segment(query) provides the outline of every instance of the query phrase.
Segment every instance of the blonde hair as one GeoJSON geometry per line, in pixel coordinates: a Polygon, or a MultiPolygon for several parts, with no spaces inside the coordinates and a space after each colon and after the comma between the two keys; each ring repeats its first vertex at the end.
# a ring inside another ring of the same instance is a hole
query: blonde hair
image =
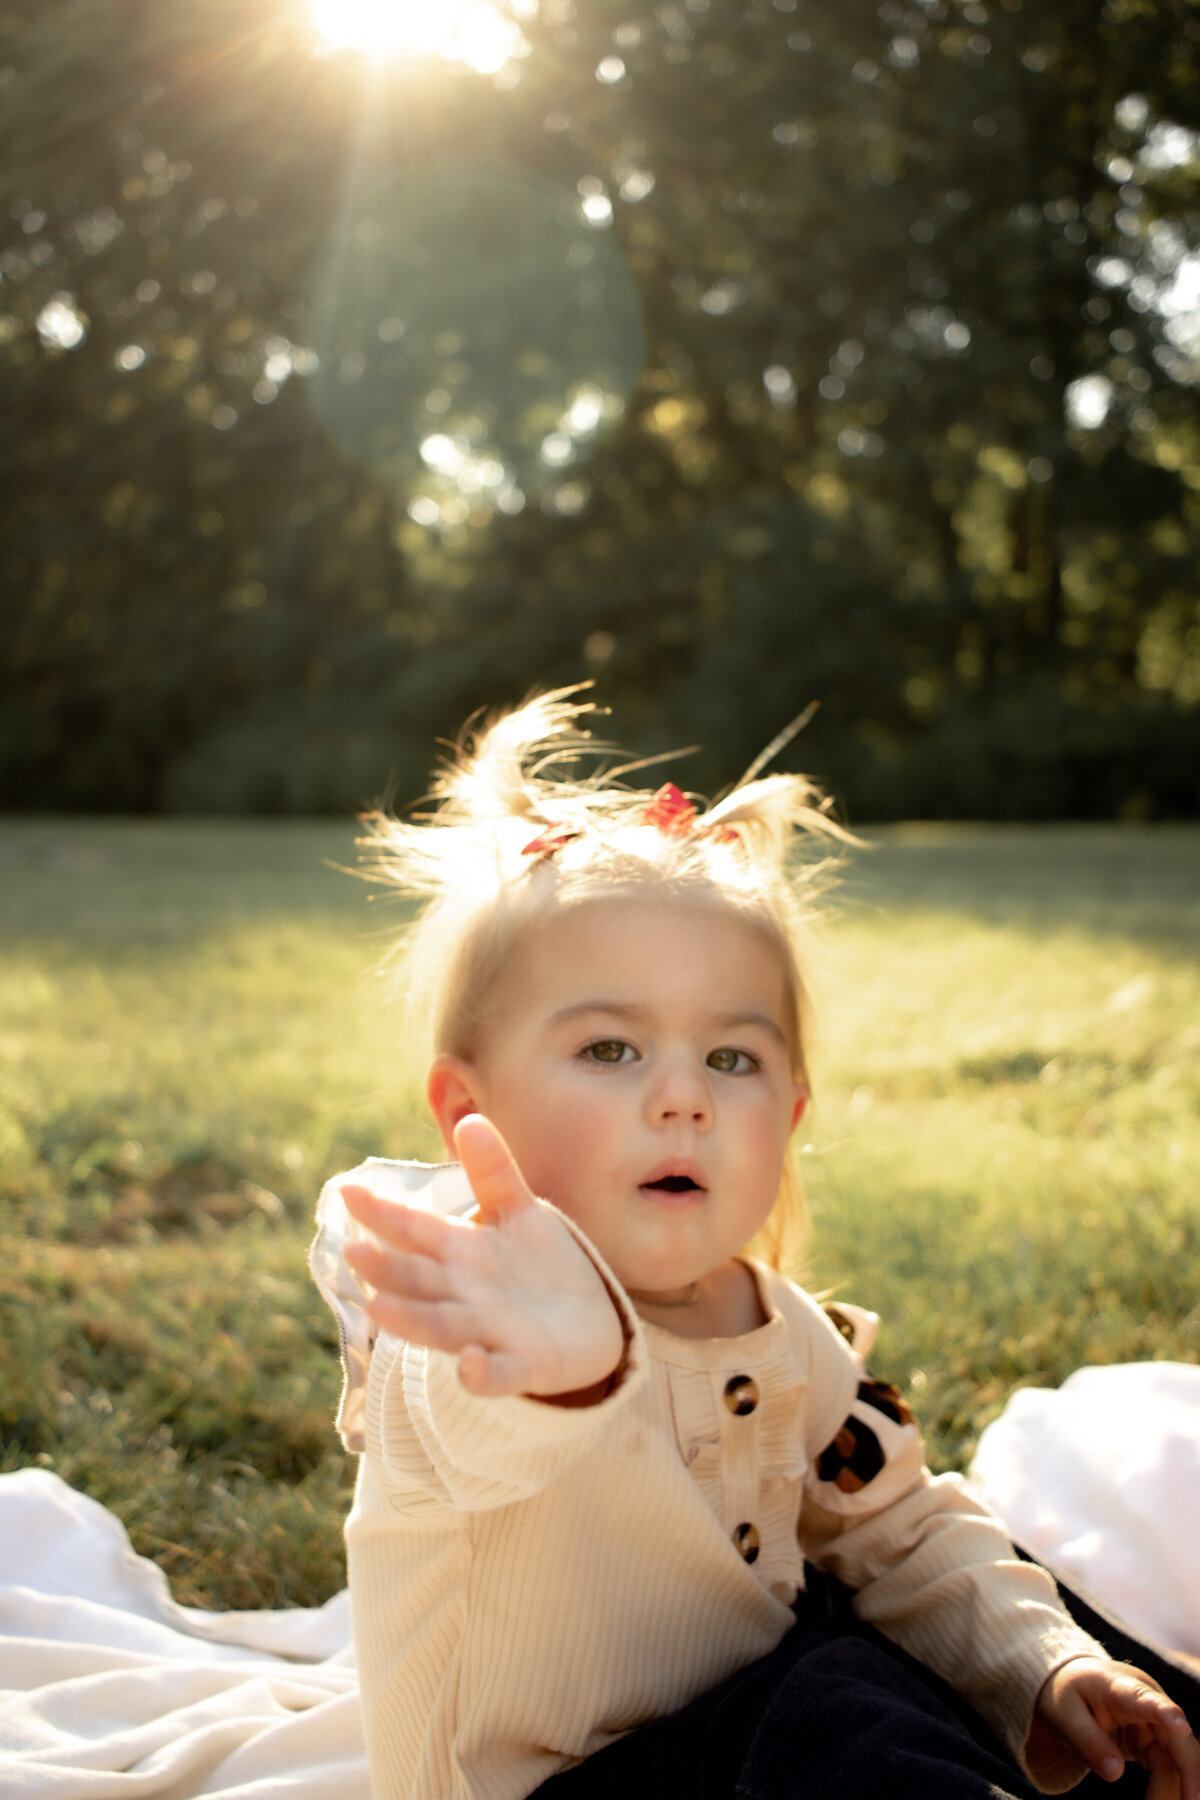
{"type": "MultiPolygon", "coordinates": [[[[612,746],[593,739],[585,723],[599,711],[572,687],[532,697],[516,710],[470,725],[435,778],[427,809],[404,821],[379,810],[364,816],[364,873],[425,902],[400,947],[411,1024],[431,1056],[444,1052],[474,1060],[490,1020],[489,1003],[519,937],[552,910],[652,890],[668,900],[731,907],[770,939],[783,962],[789,996],[789,1041],[795,1077],[806,1081],[812,995],[805,975],[815,897],[829,885],[830,858],[794,863],[791,854],[797,833],[809,842],[855,841],[830,815],[830,802],[802,775],[755,776],[791,733],[782,733],[733,790],[704,811],[670,784],[656,791],[628,786],[626,778],[649,765],[620,761],[612,746]]],[[[789,1158],[777,1207],[755,1247],[775,1264],[798,1249],[803,1223],[803,1195],[789,1158]]]]}

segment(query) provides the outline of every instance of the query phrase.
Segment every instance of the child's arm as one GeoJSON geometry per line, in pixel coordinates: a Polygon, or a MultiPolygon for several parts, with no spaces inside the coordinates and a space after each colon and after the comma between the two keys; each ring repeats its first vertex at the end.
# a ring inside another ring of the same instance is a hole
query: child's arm
{"type": "Polygon", "coordinates": [[[1071,1749],[1105,1780],[1119,1780],[1127,1760],[1136,1760],[1151,1771],[1146,1800],[1200,1800],[1200,1748],[1181,1709],[1162,1692],[1149,1676],[1129,1665],[1080,1656],[1052,1672],[1039,1694],[1026,1755],[1035,1757],[1043,1775],[1052,1768],[1057,1747],[1062,1754],[1065,1771],[1075,1772],[1071,1749]]]}
{"type": "Polygon", "coordinates": [[[476,1221],[453,1219],[379,1198],[360,1185],[342,1189],[348,1211],[388,1246],[362,1243],[347,1246],[346,1260],[376,1292],[367,1309],[377,1325],[395,1337],[457,1355],[460,1381],[469,1392],[483,1397],[522,1394],[562,1404],[587,1404],[603,1398],[621,1363],[626,1342],[621,1319],[601,1275],[554,1210],[532,1195],[498,1130],[476,1114],[463,1120],[455,1132],[456,1147],[479,1205],[476,1221]]]}
{"type": "MultiPolygon", "coordinates": [[[[1016,1557],[999,1521],[952,1476],[929,1477],[917,1423],[897,1392],[865,1378],[847,1420],[811,1465],[801,1526],[807,1554],[837,1574],[856,1593],[855,1610],[954,1685],[1004,1738],[1043,1792],[1064,1792],[1090,1768],[1116,1780],[1107,1770],[1137,1759],[1152,1771],[1146,1800],[1200,1800],[1200,1750],[1182,1713],[1143,1672],[1114,1661],[1065,1614],[1047,1572],[1016,1557]]],[[[836,1393],[835,1370],[845,1362],[845,1347],[823,1331],[810,1340],[822,1378],[813,1385],[836,1393]]]]}

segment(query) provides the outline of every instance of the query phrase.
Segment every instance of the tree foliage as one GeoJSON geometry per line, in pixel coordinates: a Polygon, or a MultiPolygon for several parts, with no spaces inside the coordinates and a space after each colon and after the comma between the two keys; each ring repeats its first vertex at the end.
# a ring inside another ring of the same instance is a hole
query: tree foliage
{"type": "Polygon", "coordinates": [[[1,266],[0,802],[14,808],[319,810],[421,789],[433,742],[478,707],[593,673],[626,738],[649,750],[702,741],[689,781],[726,784],[788,716],[818,698],[818,719],[789,754],[866,815],[1187,815],[1200,803],[1200,634],[1195,551],[1200,504],[1200,15],[1191,0],[841,0],[528,0],[513,9],[526,52],[488,75],[444,58],[382,64],[320,46],[306,0],[0,0],[0,114],[6,148],[1,266]]]}

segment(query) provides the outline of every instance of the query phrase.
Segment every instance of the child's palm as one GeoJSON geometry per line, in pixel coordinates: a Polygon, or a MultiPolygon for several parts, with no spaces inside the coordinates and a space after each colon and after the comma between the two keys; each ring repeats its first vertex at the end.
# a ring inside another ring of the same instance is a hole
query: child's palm
{"type": "Polygon", "coordinates": [[[462,1121],[455,1142],[480,1208],[476,1223],[449,1219],[377,1197],[361,1186],[342,1189],[350,1212],[390,1247],[359,1243],[347,1253],[353,1266],[377,1291],[369,1310],[380,1327],[396,1336],[458,1354],[460,1379],[469,1390],[480,1395],[523,1394],[551,1397],[580,1393],[604,1381],[617,1368],[624,1344],[618,1313],[595,1267],[554,1211],[532,1195],[497,1130],[478,1115],[462,1121]]]}

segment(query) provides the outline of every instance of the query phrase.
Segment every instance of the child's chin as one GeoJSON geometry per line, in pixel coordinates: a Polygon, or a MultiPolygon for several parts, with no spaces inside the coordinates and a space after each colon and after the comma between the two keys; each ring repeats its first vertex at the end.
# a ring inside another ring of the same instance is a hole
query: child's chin
{"type": "Polygon", "coordinates": [[[665,1268],[660,1265],[648,1268],[636,1269],[620,1277],[626,1287],[641,1294],[673,1298],[687,1294],[696,1280],[697,1272],[690,1264],[686,1267],[679,1265],[665,1268]]]}

